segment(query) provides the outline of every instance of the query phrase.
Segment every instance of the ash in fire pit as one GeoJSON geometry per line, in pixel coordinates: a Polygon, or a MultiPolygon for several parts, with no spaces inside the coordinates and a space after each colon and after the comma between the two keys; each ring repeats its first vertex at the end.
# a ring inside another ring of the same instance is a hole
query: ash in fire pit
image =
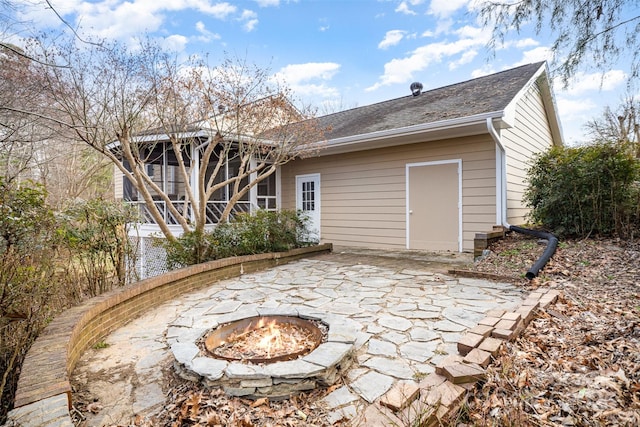
{"type": "Polygon", "coordinates": [[[362,324],[338,315],[307,309],[288,308],[280,312],[267,308],[268,313],[253,310],[254,314],[243,317],[234,315],[205,316],[195,317],[187,313],[175,320],[167,331],[166,337],[175,359],[174,366],[178,374],[187,380],[198,381],[209,387],[222,387],[228,395],[252,398],[267,397],[271,399],[287,398],[299,392],[334,384],[352,363],[358,337],[363,337],[362,324]],[[260,324],[261,319],[268,323],[276,322],[271,328],[260,324]],[[272,329],[279,331],[280,338],[271,334],[272,329]],[[276,350],[276,344],[282,344],[283,350],[276,350]],[[260,342],[264,343],[264,349],[258,349],[260,342]]]}
{"type": "Polygon", "coordinates": [[[322,342],[324,328],[326,334],[327,327],[321,322],[314,322],[291,316],[262,316],[245,319],[225,325],[219,327],[206,337],[205,346],[208,352],[215,357],[227,360],[236,360],[254,363],[270,363],[280,361],[293,360],[312,351],[322,342]]]}

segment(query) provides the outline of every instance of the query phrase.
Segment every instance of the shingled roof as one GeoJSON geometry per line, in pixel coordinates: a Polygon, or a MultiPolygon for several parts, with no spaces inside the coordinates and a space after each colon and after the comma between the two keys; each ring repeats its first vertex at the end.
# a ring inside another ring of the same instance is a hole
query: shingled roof
{"type": "Polygon", "coordinates": [[[409,95],[324,116],[318,118],[321,128],[328,129],[324,137],[329,140],[356,135],[360,135],[421,124],[472,116],[504,110],[517,94],[532,78],[545,62],[538,62],[455,84],[426,91],[417,96],[409,95]]]}

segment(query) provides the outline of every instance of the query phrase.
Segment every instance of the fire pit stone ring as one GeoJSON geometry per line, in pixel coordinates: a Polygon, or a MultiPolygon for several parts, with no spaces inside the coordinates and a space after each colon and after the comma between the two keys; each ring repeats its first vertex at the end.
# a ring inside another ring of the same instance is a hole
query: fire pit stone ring
{"type": "Polygon", "coordinates": [[[337,315],[303,307],[299,308],[287,306],[270,308],[239,307],[232,313],[217,314],[195,309],[189,310],[170,324],[166,334],[166,340],[174,357],[174,368],[182,378],[192,381],[201,381],[206,387],[222,387],[228,395],[255,399],[265,397],[275,400],[286,398],[303,391],[334,384],[342,373],[352,364],[355,353],[369,338],[369,334],[362,331],[363,326],[354,320],[337,315]],[[251,318],[264,316],[296,318],[324,323],[328,328],[325,341],[306,354],[292,360],[263,363],[249,363],[245,361],[228,360],[212,357],[204,346],[205,339],[216,328],[236,322],[247,323],[251,318]]]}

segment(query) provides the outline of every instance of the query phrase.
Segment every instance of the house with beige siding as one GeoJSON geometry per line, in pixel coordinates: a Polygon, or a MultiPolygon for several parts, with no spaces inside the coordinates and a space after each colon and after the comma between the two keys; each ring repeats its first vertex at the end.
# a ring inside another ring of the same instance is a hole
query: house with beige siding
{"type": "Polygon", "coordinates": [[[455,251],[472,251],[475,233],[491,231],[492,225],[524,224],[527,211],[522,202],[529,160],[536,154],[562,142],[561,128],[545,63],[535,63],[436,89],[421,91],[421,84],[414,84],[406,96],[325,116],[319,118],[322,127],[328,129],[325,146],[316,157],[296,160],[283,166],[279,175],[281,208],[305,210],[312,219],[320,240],[338,245],[374,248],[455,251]]]}
{"type": "MultiPolygon", "coordinates": [[[[241,212],[251,212],[257,209],[297,209],[309,214],[315,235],[322,241],[336,245],[386,249],[407,249],[463,252],[472,250],[475,233],[490,231],[494,225],[524,224],[527,210],[522,201],[529,162],[534,155],[562,142],[561,128],[545,62],[526,65],[444,87],[423,91],[421,84],[415,82],[405,96],[316,118],[325,132],[323,141],[307,141],[322,147],[311,157],[297,158],[281,166],[274,175],[251,190],[238,206],[241,212]]],[[[170,155],[152,157],[159,159],[147,167],[159,169],[152,174],[158,186],[169,193],[178,183],[172,182],[170,155]]],[[[229,191],[219,191],[211,204],[211,226],[215,226],[216,215],[229,199],[229,191]]],[[[118,180],[115,194],[132,203],[140,203],[123,180],[118,180]]],[[[138,225],[144,236],[154,233],[155,225],[151,223],[138,225]]],[[[231,158],[223,173],[233,174],[233,162],[231,158]]],[[[155,140],[154,144],[163,154],[170,150],[155,140]]],[[[201,129],[202,137],[207,140],[206,129],[201,129]]],[[[184,200],[176,199],[175,204],[185,204],[184,200]]]]}

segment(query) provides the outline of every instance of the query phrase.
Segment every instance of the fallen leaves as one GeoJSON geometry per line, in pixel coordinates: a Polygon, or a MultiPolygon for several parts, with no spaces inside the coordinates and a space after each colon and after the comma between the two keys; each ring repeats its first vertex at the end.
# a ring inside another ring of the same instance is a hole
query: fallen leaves
{"type": "MultiPolygon", "coordinates": [[[[508,344],[489,370],[489,380],[474,391],[470,404],[468,418],[478,425],[640,425],[640,269],[640,241],[592,240],[562,242],[555,256],[543,271],[541,277],[530,283],[522,281],[522,285],[529,288],[544,287],[563,289],[564,299],[540,314],[516,341],[508,344]]],[[[541,249],[518,236],[512,236],[496,244],[491,255],[476,265],[477,269],[503,274],[513,266],[525,265],[541,249]]]]}
{"type": "Polygon", "coordinates": [[[228,426],[241,427],[274,427],[327,426],[328,424],[324,419],[324,410],[314,404],[327,393],[327,389],[318,389],[306,394],[302,394],[285,400],[271,401],[267,398],[253,400],[227,396],[220,388],[207,389],[191,382],[186,382],[174,377],[174,384],[168,394],[174,403],[166,407],[160,414],[150,421],[150,425],[169,425],[173,427],[193,426],[204,427],[228,426]]]}
{"type": "Polygon", "coordinates": [[[92,402],[86,406],[86,410],[91,413],[96,414],[100,412],[103,409],[101,405],[97,402],[92,402]]]}

